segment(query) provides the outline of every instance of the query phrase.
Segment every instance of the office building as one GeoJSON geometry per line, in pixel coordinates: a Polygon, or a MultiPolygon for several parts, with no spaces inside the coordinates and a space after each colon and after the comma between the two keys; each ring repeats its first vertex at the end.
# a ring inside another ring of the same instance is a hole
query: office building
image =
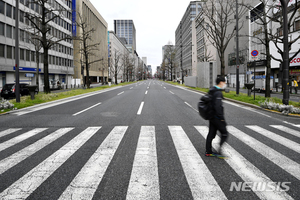
{"type": "Polygon", "coordinates": [[[136,31],[133,20],[114,20],[114,31],[116,35],[120,38],[125,38],[127,42],[126,46],[132,54],[133,53],[136,51],[136,31]]]}
{"type": "MultiPolygon", "coordinates": [[[[43,52],[42,48],[36,50],[37,45],[34,45],[33,38],[34,28],[30,25],[30,21],[25,17],[26,13],[39,14],[41,11],[41,7],[29,1],[21,0],[19,4],[19,37],[20,41],[19,46],[20,50],[19,75],[20,82],[35,85],[39,82],[39,91],[43,90],[44,83],[43,52]],[[39,52],[39,77],[36,76],[37,67],[36,60],[36,53],[39,52]]],[[[0,88],[2,88],[5,83],[15,83],[15,72],[14,67],[16,63],[15,60],[15,35],[16,31],[15,26],[15,14],[16,0],[0,0],[0,88]]],[[[64,84],[71,84],[71,78],[74,72],[73,61],[73,44],[71,39],[65,39],[50,48],[49,52],[49,73],[50,89],[54,86],[57,81],[64,84]]],[[[54,41],[64,38],[72,35],[72,0],[60,1],[53,0],[48,3],[49,8],[63,10],[60,16],[51,22],[49,24],[51,29],[48,35],[54,41]]]]}

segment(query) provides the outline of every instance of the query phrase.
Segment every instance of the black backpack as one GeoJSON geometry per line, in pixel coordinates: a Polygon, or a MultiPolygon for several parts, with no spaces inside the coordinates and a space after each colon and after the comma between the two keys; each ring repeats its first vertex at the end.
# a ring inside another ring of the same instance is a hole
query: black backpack
{"type": "Polygon", "coordinates": [[[200,101],[198,103],[198,110],[200,115],[203,119],[208,120],[212,119],[214,114],[212,106],[212,98],[213,98],[212,94],[208,93],[206,94],[200,98],[200,101]]]}

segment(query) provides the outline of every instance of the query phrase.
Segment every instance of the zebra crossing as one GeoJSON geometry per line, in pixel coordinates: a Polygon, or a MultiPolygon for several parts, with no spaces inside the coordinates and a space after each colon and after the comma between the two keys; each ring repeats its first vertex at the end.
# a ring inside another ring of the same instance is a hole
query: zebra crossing
{"type": "MultiPolygon", "coordinates": [[[[103,140],[90,155],[80,169],[63,190],[55,199],[94,199],[98,189],[109,168],[114,163],[113,159],[128,134],[133,134],[129,130],[130,126],[115,126],[110,128],[98,126],[81,130],[71,138],[70,133],[78,128],[73,127],[57,128],[35,128],[31,130],[27,128],[12,128],[0,130],[0,182],[6,186],[0,186],[0,199],[25,199],[29,197],[59,169],[63,168],[70,158],[81,149],[89,148],[87,144],[103,129],[108,130],[103,140]],[[12,173],[19,166],[26,166],[32,156],[37,154],[42,150],[49,147],[63,138],[69,140],[51,153],[29,170],[22,173],[12,173]],[[8,174],[16,174],[15,179],[10,184],[5,183],[8,174]],[[9,153],[11,148],[15,148],[13,152],[9,153]],[[34,138],[45,132],[42,136],[34,138]]],[[[228,130],[232,139],[224,143],[224,153],[230,158],[223,160],[214,159],[218,164],[226,165],[245,183],[257,183],[267,185],[269,189],[250,187],[252,193],[259,199],[296,199],[300,197],[300,192],[294,190],[293,185],[300,185],[300,160],[284,154],[281,149],[291,152],[293,156],[299,158],[300,150],[300,128],[287,125],[271,125],[263,127],[255,125],[246,125],[244,126],[228,126],[228,130]],[[252,162],[244,152],[240,152],[236,147],[236,143],[250,149],[254,154],[266,160],[264,165],[270,165],[282,173],[286,173],[289,184],[288,191],[278,187],[278,180],[261,168],[259,164],[252,162]],[[268,143],[260,140],[262,136],[268,143]]],[[[194,145],[193,141],[195,137],[199,140],[205,141],[208,131],[208,126],[196,126],[192,127],[197,134],[192,136],[181,126],[169,125],[165,129],[171,138],[169,142],[173,144],[193,199],[227,199],[230,192],[221,187],[218,179],[208,165],[207,161],[215,158],[206,158],[203,152],[199,152],[200,148],[194,145]]],[[[160,137],[155,126],[140,126],[134,156],[132,162],[130,177],[127,181],[126,196],[121,199],[161,199],[161,192],[159,162],[157,141],[160,137]]],[[[218,135],[213,143],[213,147],[218,150],[218,135]]],[[[233,180],[228,180],[230,185],[233,180]]],[[[52,200],[53,197],[46,197],[52,200]]]]}

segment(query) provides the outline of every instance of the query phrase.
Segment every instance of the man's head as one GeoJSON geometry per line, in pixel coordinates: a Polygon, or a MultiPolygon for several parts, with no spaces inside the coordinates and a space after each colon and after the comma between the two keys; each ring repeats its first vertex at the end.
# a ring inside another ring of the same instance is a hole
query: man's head
{"type": "Polygon", "coordinates": [[[226,86],[225,79],[223,76],[218,76],[216,80],[216,82],[217,86],[223,89],[225,89],[226,86]]]}

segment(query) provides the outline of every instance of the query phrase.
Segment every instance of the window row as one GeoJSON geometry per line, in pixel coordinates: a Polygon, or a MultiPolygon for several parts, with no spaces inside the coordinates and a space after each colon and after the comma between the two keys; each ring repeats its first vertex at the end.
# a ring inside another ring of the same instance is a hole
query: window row
{"type": "MultiPolygon", "coordinates": [[[[61,66],[72,67],[73,65],[73,60],[65,58],[49,55],[49,61],[48,59],[49,64],[54,65],[61,66]]],[[[7,45],[1,44],[0,45],[0,57],[10,59],[15,59],[15,47],[7,45]]],[[[20,49],[20,60],[26,61],[30,61],[35,62],[36,60],[36,52],[34,51],[29,50],[25,49],[20,49]]],[[[42,52],[39,57],[39,63],[43,63],[44,57],[43,53],[42,52]]]]}
{"type": "MultiPolygon", "coordinates": [[[[0,14],[2,14],[8,17],[15,19],[15,11],[16,13],[15,7],[9,4],[4,2],[5,1],[0,0],[0,14]]],[[[53,22],[60,26],[69,31],[72,31],[72,25],[60,17],[55,15],[52,11],[48,16],[47,14],[47,19],[53,18],[53,22]]],[[[21,10],[20,11],[19,21],[26,24],[27,25],[31,25],[30,21],[29,20],[26,16],[26,12],[25,12],[21,10]]],[[[42,9],[37,4],[36,7],[34,3],[30,3],[30,7],[29,4],[27,7],[29,7],[33,10],[40,14],[42,14],[42,9]]],[[[62,10],[62,14],[69,19],[72,20],[72,14],[70,11],[64,10],[63,10],[62,6],[60,6],[62,10]]],[[[24,2],[22,3],[25,5],[28,5],[23,3],[25,3],[29,1],[28,0],[24,0],[27,1],[25,2],[21,0],[20,3],[24,2]]]]}
{"type": "MultiPolygon", "coordinates": [[[[6,36],[4,37],[15,39],[15,33],[14,35],[15,29],[15,28],[7,24],[5,25],[4,23],[0,22],[0,36],[6,36]]],[[[34,38],[34,35],[26,31],[22,30],[20,30],[20,34],[19,35],[20,41],[27,43],[32,44],[35,42],[33,38],[34,38]]],[[[59,44],[55,44],[51,49],[58,52],[63,53],[70,55],[73,55],[73,50],[72,48],[59,44]]],[[[64,34],[60,34],[59,38],[64,34]]],[[[61,33],[60,30],[59,33],[61,33]]],[[[54,30],[53,28],[52,30],[54,30]]]]}

